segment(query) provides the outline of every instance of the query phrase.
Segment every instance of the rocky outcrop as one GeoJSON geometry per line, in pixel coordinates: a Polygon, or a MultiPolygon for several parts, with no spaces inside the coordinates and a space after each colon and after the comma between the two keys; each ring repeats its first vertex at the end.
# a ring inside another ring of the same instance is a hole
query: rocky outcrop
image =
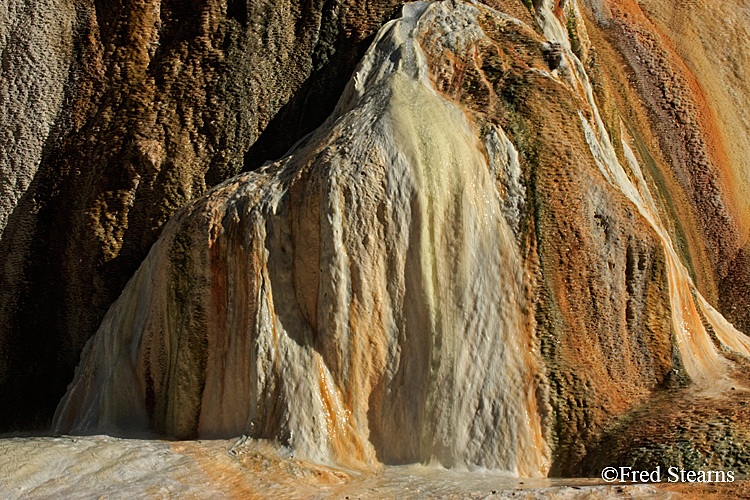
{"type": "Polygon", "coordinates": [[[66,87],[73,62],[74,31],[78,28],[75,9],[71,6],[58,7],[52,2],[4,2],[0,9],[0,45],[3,55],[2,79],[0,91],[2,110],[0,117],[0,176],[0,237],[19,201],[31,184],[43,155],[45,143],[58,132],[54,130],[66,97],[66,87]]]}
{"type": "MultiPolygon", "coordinates": [[[[0,315],[3,325],[0,329],[0,396],[6,403],[0,411],[0,425],[6,431],[14,413],[22,414],[32,422],[35,418],[35,402],[26,396],[51,382],[41,379],[33,380],[33,373],[44,374],[57,357],[64,344],[55,334],[47,338],[50,342],[38,342],[47,336],[28,324],[14,321],[24,306],[23,292],[33,285],[26,269],[39,265],[40,252],[33,252],[35,235],[51,229],[40,221],[44,201],[49,195],[43,190],[56,188],[41,180],[50,175],[45,164],[54,156],[65,136],[71,133],[80,119],[78,96],[85,98],[90,90],[90,72],[95,72],[95,64],[85,65],[81,61],[90,54],[80,43],[89,29],[91,12],[78,2],[3,2],[0,6],[0,47],[2,51],[2,67],[0,71],[0,190],[0,257],[2,268],[0,275],[0,315]]],[[[43,259],[51,267],[56,253],[47,254],[44,246],[43,259]]],[[[47,296],[27,297],[28,302],[44,302],[47,296]]]]}
{"type": "Polygon", "coordinates": [[[0,255],[3,271],[0,275],[0,374],[0,429],[46,428],[84,345],[156,239],[164,223],[179,208],[222,180],[283,154],[295,141],[321,123],[333,108],[353,68],[368,46],[365,42],[397,8],[396,1],[264,2],[206,0],[193,2],[80,0],[73,2],[4,2],[2,89],[2,195],[0,255]]]}
{"type": "MultiPolygon", "coordinates": [[[[676,230],[648,163],[648,149],[640,150],[637,138],[649,133],[648,126],[598,110],[617,110],[607,95],[613,84],[603,77],[597,94],[577,53],[593,50],[587,32],[564,22],[582,16],[576,5],[536,4],[538,26],[483,6],[448,1],[405,6],[404,16],[381,29],[329,119],[278,161],[229,180],[187,206],[172,219],[87,346],[73,382],[55,417],[56,431],[129,433],[152,431],[186,438],[240,435],[277,440],[311,460],[350,466],[434,461],[448,467],[501,468],[525,475],[576,474],[612,440],[602,439],[626,417],[646,423],[666,395],[689,402],[689,391],[710,391],[720,400],[746,379],[738,367],[750,353],[750,343],[705,300],[681,260],[676,230]]],[[[619,458],[634,457],[625,440],[619,458]]]]}
{"type": "Polygon", "coordinates": [[[457,2],[418,3],[381,31],[365,56],[376,30],[401,11],[393,0],[305,2],[80,0],[71,2],[5,2],[0,7],[0,175],[0,400],[0,430],[41,429],[47,426],[86,341],[95,331],[56,418],[57,431],[161,434],[179,437],[248,435],[276,440],[317,461],[351,466],[433,461],[448,466],[502,468],[522,474],[592,474],[608,463],[648,467],[671,460],[694,466],[745,468],[748,339],[734,328],[748,329],[748,126],[741,112],[750,97],[744,78],[747,13],[732,2],[675,4],[658,0],[614,1],[492,0],[483,5],[457,2]]]}
{"type": "MultiPolygon", "coordinates": [[[[476,23],[477,9],[466,5],[418,4],[405,7],[403,18],[382,28],[331,118],[277,163],[227,182],[174,217],[91,343],[73,389],[55,418],[58,430],[156,431],[179,436],[229,436],[243,433],[281,440],[311,460],[349,464],[438,462],[446,466],[500,468],[537,476],[547,469],[533,382],[539,360],[534,357],[522,262],[477,133],[458,106],[442,98],[431,84],[426,56],[414,36],[439,34],[449,43],[455,21],[469,25],[450,48],[464,52],[466,41],[483,34],[476,23]]],[[[516,153],[500,128],[487,135],[501,158],[516,153]]]]}

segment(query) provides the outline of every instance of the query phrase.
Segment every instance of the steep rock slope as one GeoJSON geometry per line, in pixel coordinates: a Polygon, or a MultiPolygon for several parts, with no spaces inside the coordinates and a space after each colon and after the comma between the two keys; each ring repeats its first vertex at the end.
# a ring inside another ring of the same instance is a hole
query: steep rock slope
{"type": "MultiPolygon", "coordinates": [[[[522,264],[477,136],[460,109],[437,94],[430,81],[425,57],[413,34],[434,25],[451,35],[450,23],[465,22],[468,30],[455,38],[458,51],[477,28],[473,7],[418,4],[405,7],[404,17],[381,30],[330,120],[276,164],[229,181],[173,219],[105,322],[79,371],[79,384],[60,410],[56,424],[76,430],[130,426],[138,415],[144,431],[151,422],[159,431],[184,436],[236,435],[247,431],[257,437],[279,438],[310,459],[343,463],[405,463],[435,460],[447,466],[478,466],[519,470],[525,475],[545,472],[545,453],[532,382],[537,360],[532,355],[530,320],[524,289],[522,264]]],[[[510,147],[495,135],[499,147],[510,147]]]]}
{"type": "MultiPolygon", "coordinates": [[[[45,429],[86,342],[156,239],[163,224],[175,211],[210,187],[243,170],[251,170],[285,153],[298,139],[318,126],[330,113],[375,31],[401,7],[397,0],[293,0],[278,2],[239,0],[54,0],[34,2],[0,1],[0,45],[3,57],[0,97],[0,268],[0,399],[7,402],[0,410],[0,430],[45,429]]],[[[488,1],[529,22],[533,19],[528,9],[518,1],[488,1]]]]}
{"type": "MultiPolygon", "coordinates": [[[[0,412],[0,429],[44,428],[85,343],[157,237],[164,222],[183,204],[243,168],[251,169],[284,153],[293,142],[317,125],[331,109],[370,36],[394,11],[398,2],[198,2],[194,3],[103,1],[2,2],[0,13],[3,17],[2,117],[0,236],[0,394],[7,403],[0,412]]],[[[701,292],[744,332],[748,327],[748,271],[746,190],[747,122],[740,111],[746,105],[745,56],[741,51],[748,39],[742,3],[723,2],[720,8],[703,3],[589,1],[575,11],[573,2],[550,2],[546,9],[559,17],[575,51],[592,77],[605,124],[613,138],[620,135],[620,116],[659,193],[656,200],[666,214],[676,249],[701,292]]],[[[536,23],[532,2],[495,0],[485,2],[533,27],[536,23]]],[[[537,13],[546,2],[536,2],[537,13]]]]}
{"type": "Polygon", "coordinates": [[[224,183],[173,217],[88,346],[74,380],[55,417],[57,431],[157,432],[186,437],[246,434],[280,441],[313,460],[351,465],[435,461],[447,466],[502,468],[526,475],[552,473],[574,474],[620,417],[640,408],[647,417],[670,386],[686,399],[691,391],[713,390],[719,401],[744,377],[720,351],[735,353],[733,361],[742,365],[750,343],[706,302],[681,261],[677,230],[644,157],[635,140],[650,130],[619,119],[616,100],[599,91],[603,109],[616,111],[604,121],[580,55],[591,48],[585,29],[565,22],[583,16],[576,5],[537,4],[535,27],[507,14],[457,1],[407,5],[403,18],[384,26],[359,67],[330,119],[278,161],[224,183]]]}
{"type": "MultiPolygon", "coordinates": [[[[685,257],[694,263],[692,271],[701,290],[741,330],[748,332],[748,275],[747,246],[749,237],[748,216],[748,136],[750,125],[742,110],[748,105],[748,58],[743,48],[750,40],[747,25],[748,10],[744,2],[709,3],[700,1],[674,3],[655,0],[613,2],[587,1],[599,30],[595,51],[607,61],[621,60],[632,83],[626,85],[636,91],[642,102],[620,103],[620,112],[625,114],[627,108],[646,107],[653,132],[640,139],[645,143],[658,142],[659,158],[655,159],[664,178],[662,190],[668,192],[672,198],[669,208],[682,225],[685,257]]],[[[602,65],[603,72],[616,73],[602,65]]]]}

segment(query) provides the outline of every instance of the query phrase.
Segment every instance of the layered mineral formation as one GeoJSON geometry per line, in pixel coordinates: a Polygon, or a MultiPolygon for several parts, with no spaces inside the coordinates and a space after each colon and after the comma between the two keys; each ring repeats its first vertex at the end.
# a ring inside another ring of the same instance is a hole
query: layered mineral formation
{"type": "Polygon", "coordinates": [[[79,359],[81,350],[157,238],[162,226],[176,210],[226,178],[284,154],[300,137],[317,127],[329,115],[370,38],[399,5],[395,0],[307,2],[301,1],[199,0],[188,2],[165,0],[1,0],[0,5],[0,130],[0,399],[0,430],[45,429],[79,359]]]}
{"type": "MultiPolygon", "coordinates": [[[[649,53],[668,66],[686,104],[680,135],[660,121],[659,100],[637,103],[624,70],[602,65],[598,49],[620,64],[631,29],[648,39],[643,19],[615,30],[618,6],[542,1],[526,6],[506,2],[484,5],[447,1],[406,4],[401,17],[385,25],[371,44],[330,117],[279,160],[226,181],[180,210],[171,220],[86,347],[74,379],[54,418],[56,432],[154,433],[179,437],[227,437],[242,434],[275,440],[311,461],[352,467],[419,462],[458,468],[504,469],[520,475],[579,474],[616,458],[618,464],[714,459],[716,466],[747,468],[741,458],[747,435],[740,423],[721,455],[710,447],[694,453],[677,441],[699,438],[712,445],[702,426],[743,413],[732,401],[747,399],[745,372],[750,342],[710,304],[729,275],[723,258],[742,247],[742,216],[724,183],[720,140],[700,134],[713,122],[699,88],[684,80],[690,72],[668,48],[640,47],[639,65],[649,53]],[[694,414],[697,424],[678,436],[653,424],[657,416],[678,421],[694,414]],[[631,439],[639,425],[653,430],[646,443],[631,439]]],[[[658,75],[642,85],[659,84],[666,77],[658,75]]],[[[623,17],[635,7],[623,1],[623,17]]]]}
{"type": "Polygon", "coordinates": [[[329,121],[279,162],[226,182],[175,217],[105,320],[55,421],[59,430],[148,430],[152,421],[160,432],[183,436],[228,436],[248,433],[256,437],[279,438],[312,460],[347,464],[437,462],[445,466],[472,466],[518,471],[525,475],[546,473],[546,457],[533,381],[538,371],[521,256],[504,213],[518,213],[517,200],[505,208],[491,170],[519,175],[515,149],[499,127],[487,133],[495,158],[490,169],[478,134],[460,108],[439,95],[430,81],[428,59],[415,36],[439,36],[449,43],[444,49],[464,53],[475,38],[483,37],[475,6],[419,3],[405,7],[404,16],[381,30],[329,121]],[[466,32],[452,38],[454,22],[464,23],[466,32]]]}
{"type": "MultiPolygon", "coordinates": [[[[234,448],[249,456],[268,439],[285,453],[324,464],[354,468],[419,462],[460,469],[498,469],[521,475],[598,475],[604,465],[711,467],[748,473],[748,362],[750,322],[750,161],[748,9],[742,1],[586,0],[488,0],[481,3],[419,2],[402,7],[396,0],[255,1],[245,0],[0,0],[0,431],[47,430],[56,408],[55,431],[186,438],[250,436],[234,448]]],[[[60,448],[67,455],[130,453],[130,442],[18,441],[4,443],[15,450],[60,448]]],[[[133,455],[136,468],[155,457],[133,455]]],[[[35,483],[20,476],[19,489],[35,483]]],[[[38,463],[52,464],[46,450],[38,463]]]]}

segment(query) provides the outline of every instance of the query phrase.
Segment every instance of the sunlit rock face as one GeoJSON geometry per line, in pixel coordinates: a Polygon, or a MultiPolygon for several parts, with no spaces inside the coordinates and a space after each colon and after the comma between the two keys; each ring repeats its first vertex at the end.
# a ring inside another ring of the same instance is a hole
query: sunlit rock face
{"type": "MultiPolygon", "coordinates": [[[[280,160],[222,183],[174,216],[85,349],[74,379],[54,418],[56,432],[156,433],[182,437],[227,437],[242,434],[280,441],[311,461],[351,466],[424,462],[450,467],[504,469],[520,475],[573,474],[601,450],[602,438],[621,417],[637,410],[650,419],[668,388],[719,397],[737,383],[736,365],[748,354],[748,342],[704,299],[684,263],[693,254],[669,201],[655,151],[641,142],[652,130],[618,108],[617,79],[584,57],[593,50],[577,3],[535,2],[533,16],[511,15],[478,5],[448,1],[405,5],[403,16],[382,28],[349,83],[333,115],[280,160]],[[599,88],[589,82],[595,69],[599,88]]],[[[630,458],[627,443],[621,442],[620,459],[630,458]]]]}
{"type": "MultiPolygon", "coordinates": [[[[435,461],[446,466],[476,466],[539,474],[546,472],[546,457],[533,381],[537,371],[523,263],[477,131],[459,107],[439,95],[431,83],[427,59],[414,35],[435,26],[450,31],[448,22],[463,22],[480,37],[475,7],[417,4],[405,7],[404,18],[385,26],[365,57],[334,114],[323,128],[303,141],[282,160],[253,173],[230,180],[174,218],[105,321],[79,370],[77,382],[58,413],[57,428],[75,430],[153,428],[174,435],[225,436],[243,433],[281,439],[315,460],[403,463],[435,461]]],[[[494,150],[492,169],[512,171],[515,150],[499,128],[491,133],[494,150]]],[[[455,50],[464,50],[468,32],[456,40],[455,50]]]]}
{"type": "Polygon", "coordinates": [[[301,137],[319,126],[334,108],[350,76],[378,29],[395,14],[398,0],[345,0],[332,2],[229,0],[198,0],[187,2],[158,0],[0,0],[0,46],[3,56],[0,72],[0,396],[0,431],[48,429],[57,403],[64,394],[84,346],[158,237],[162,227],[176,211],[225,179],[282,155],[301,137]]]}
{"type": "MultiPolygon", "coordinates": [[[[750,60],[744,48],[750,36],[747,7],[741,2],[667,2],[659,0],[618,1],[585,0],[581,5],[592,44],[575,42],[580,57],[589,70],[601,76],[606,83],[598,92],[597,97],[609,96],[602,112],[606,122],[615,114],[623,118],[633,137],[635,149],[648,150],[643,165],[660,173],[653,176],[660,189],[665,211],[675,218],[675,244],[701,292],[742,332],[750,331],[748,238],[748,141],[750,125],[744,115],[749,95],[747,73],[750,60]]],[[[581,24],[580,15],[575,22],[581,24]]]]}

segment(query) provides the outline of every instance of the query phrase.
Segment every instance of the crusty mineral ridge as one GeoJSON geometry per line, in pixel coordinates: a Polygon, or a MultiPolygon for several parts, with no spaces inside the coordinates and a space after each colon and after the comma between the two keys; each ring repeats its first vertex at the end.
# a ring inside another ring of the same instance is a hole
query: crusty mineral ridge
{"type": "Polygon", "coordinates": [[[299,138],[319,125],[329,115],[370,38],[397,8],[397,0],[298,1],[202,0],[183,2],[164,0],[1,0],[0,7],[0,263],[0,430],[46,427],[78,361],[81,349],[159,235],[161,226],[179,208],[226,178],[284,154],[299,138]]]}
{"type": "MultiPolygon", "coordinates": [[[[750,57],[744,48],[750,38],[750,12],[742,2],[724,2],[718,3],[698,2],[690,8],[686,5],[644,2],[643,9],[648,14],[658,32],[665,34],[667,41],[684,62],[691,89],[697,87],[694,93],[697,113],[685,113],[682,103],[672,98],[670,104],[678,118],[681,141],[691,158],[708,157],[715,172],[715,178],[704,173],[706,167],[696,168],[689,162],[688,167],[694,172],[691,186],[700,199],[694,202],[702,216],[701,224],[716,263],[714,267],[718,286],[718,305],[724,315],[746,333],[750,333],[750,291],[747,286],[750,281],[750,155],[750,124],[744,111],[750,104],[750,81],[747,77],[750,57]],[[713,214],[719,212],[729,223],[713,223],[713,214]]],[[[670,101],[670,93],[662,91],[665,100],[670,101]]]]}
{"type": "MultiPolygon", "coordinates": [[[[189,3],[166,0],[1,0],[0,15],[0,270],[0,430],[46,428],[84,346],[175,210],[228,177],[278,157],[328,116],[375,31],[398,11],[397,0],[356,0],[259,2],[247,0],[197,0],[189,3]]],[[[523,22],[530,30],[555,29],[542,12],[557,16],[559,37],[566,38],[588,73],[601,115],[618,156],[624,154],[619,141],[623,130],[644,172],[673,245],[700,292],[744,333],[750,330],[750,264],[748,195],[750,124],[744,115],[750,99],[747,77],[748,11],[740,1],[582,0],[486,0],[486,4],[523,22]]],[[[471,81],[471,70],[444,89],[492,122],[492,109],[480,109],[487,100],[523,94],[524,87],[505,79],[493,96],[471,81]]],[[[645,288],[637,286],[618,302],[631,303],[630,297],[649,297],[649,307],[627,319],[656,331],[669,322],[659,310],[658,278],[645,288]]],[[[521,217],[509,226],[518,234],[534,205],[520,202],[527,195],[543,196],[557,189],[509,189],[504,214],[518,209],[521,217]]],[[[573,304],[599,303],[606,291],[568,284],[564,299],[573,304]]],[[[641,252],[654,259],[657,274],[662,265],[647,238],[629,240],[630,271],[637,270],[641,252]]],[[[599,328],[611,321],[589,307],[576,322],[599,328]]],[[[549,66],[563,62],[559,48],[551,47],[541,54],[549,66]]],[[[527,130],[506,128],[521,154],[527,130]]],[[[552,241],[559,258],[567,259],[569,244],[552,241]]],[[[576,276],[559,276],[548,286],[562,286],[576,276]]],[[[557,325],[554,314],[536,318],[540,324],[557,325]]],[[[546,108],[539,95],[530,113],[546,108]]],[[[532,162],[523,165],[527,182],[532,162]]],[[[550,122],[570,126],[558,116],[550,122]]],[[[596,206],[609,207],[605,198],[596,206]]]]}
{"type": "MultiPolygon", "coordinates": [[[[442,29],[450,48],[463,52],[475,37],[485,36],[476,22],[477,9],[466,5],[416,4],[405,7],[404,17],[382,29],[349,85],[335,113],[319,131],[302,141],[282,161],[228,181],[191,205],[172,220],[91,343],[71,393],[61,407],[56,420],[57,430],[155,430],[179,436],[222,436],[242,434],[281,439],[310,459],[347,464],[437,462],[447,466],[501,468],[532,476],[546,473],[546,455],[533,382],[537,367],[522,261],[477,132],[459,106],[441,97],[431,84],[426,57],[414,35],[423,30],[442,29]],[[466,23],[465,32],[453,32],[450,23],[466,23]]],[[[488,134],[498,156],[493,168],[516,153],[499,128],[488,134]]]]}
{"type": "MultiPolygon", "coordinates": [[[[74,379],[54,418],[56,432],[157,433],[182,437],[223,437],[241,434],[277,440],[310,460],[350,466],[423,462],[453,467],[506,469],[522,475],[579,474],[587,457],[606,455],[600,446],[616,440],[618,461],[636,458],[626,440],[607,437],[628,416],[629,430],[665,411],[658,401],[715,401],[702,407],[720,408],[728,393],[744,398],[743,373],[750,342],[708,303],[693,275],[710,282],[712,272],[684,266],[696,252],[706,251],[701,230],[686,236],[678,216],[697,217],[698,204],[676,214],[667,188],[681,189],[661,174],[662,160],[645,140],[654,136],[643,107],[617,111],[626,98],[617,71],[603,69],[592,59],[595,50],[577,3],[535,2],[533,19],[461,2],[448,1],[405,5],[403,17],[382,27],[328,120],[276,162],[224,182],[174,215],[85,350],[74,379]],[[597,73],[597,88],[587,73],[597,73]]],[[[737,457],[746,440],[740,436],[721,457],[737,457]]],[[[676,445],[665,456],[684,461],[685,450],[676,445]]],[[[716,228],[729,223],[718,204],[716,228]]],[[[653,441],[671,438],[654,425],[653,441]]],[[[715,413],[695,411],[704,424],[715,413]]],[[[692,191],[676,192],[690,201],[692,191]]]]}

